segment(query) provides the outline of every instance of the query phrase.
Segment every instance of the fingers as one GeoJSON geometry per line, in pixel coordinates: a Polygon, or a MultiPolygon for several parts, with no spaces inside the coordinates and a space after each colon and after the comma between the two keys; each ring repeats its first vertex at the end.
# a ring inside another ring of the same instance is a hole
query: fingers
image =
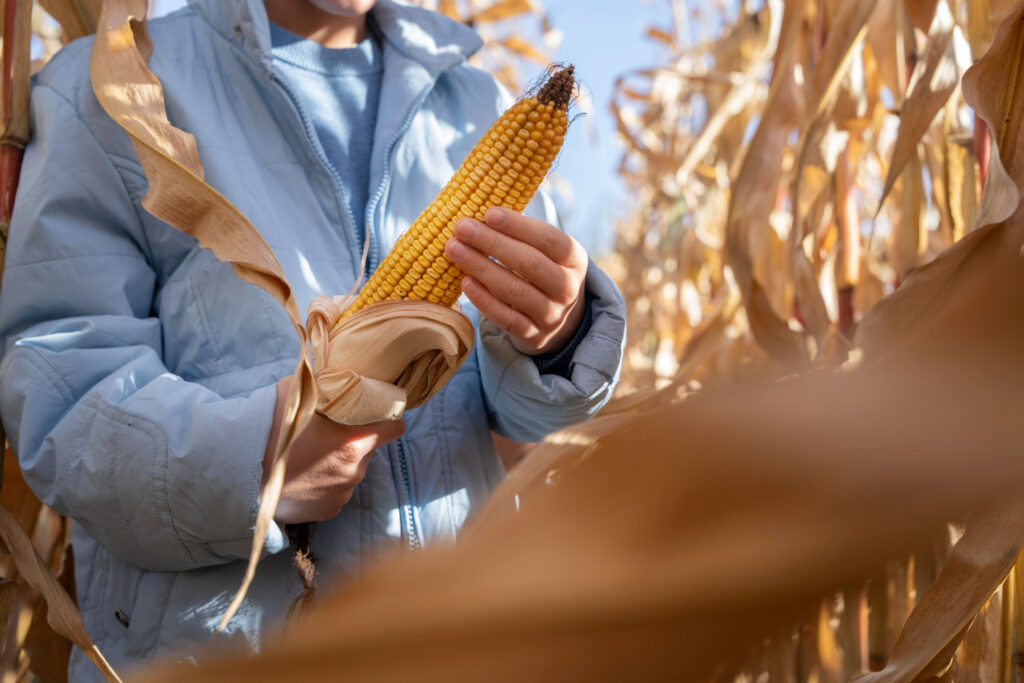
{"type": "Polygon", "coordinates": [[[463,278],[462,285],[463,291],[480,313],[514,336],[526,339],[533,339],[541,333],[538,327],[524,314],[498,299],[488,288],[468,274],[463,278]]]}
{"type": "MultiPolygon", "coordinates": [[[[453,261],[475,276],[483,280],[485,276],[466,267],[474,265],[471,261],[465,265],[460,261],[464,254],[450,250],[450,246],[460,242],[485,255],[496,259],[531,283],[550,299],[560,302],[567,300],[570,294],[564,267],[532,244],[501,232],[473,219],[463,219],[455,225],[455,240],[450,240],[445,250],[453,261]]],[[[552,226],[546,226],[557,232],[552,226]]]]}
{"type": "Polygon", "coordinates": [[[570,236],[553,226],[545,222],[502,207],[491,207],[486,213],[485,222],[488,226],[502,233],[532,246],[556,263],[569,267],[576,266],[580,255],[578,246],[570,236]]]}
{"type": "MultiPolygon", "coordinates": [[[[532,284],[478,251],[457,240],[453,240],[447,245],[446,253],[452,260],[497,298],[533,321],[544,324],[555,324],[558,308],[552,305],[549,297],[532,284]]],[[[465,292],[465,280],[462,287],[465,292]]]]}

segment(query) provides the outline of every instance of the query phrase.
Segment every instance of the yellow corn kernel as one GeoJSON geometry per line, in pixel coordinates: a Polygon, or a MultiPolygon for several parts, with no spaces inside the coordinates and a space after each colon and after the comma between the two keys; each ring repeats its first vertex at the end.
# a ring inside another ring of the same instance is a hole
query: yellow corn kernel
{"type": "Polygon", "coordinates": [[[501,116],[482,137],[446,186],[414,222],[371,276],[341,319],[374,303],[386,300],[421,299],[448,306],[453,305],[460,295],[463,272],[444,256],[444,243],[453,236],[454,222],[465,215],[481,219],[490,207],[499,206],[522,211],[538,189],[560,148],[569,122],[566,112],[574,84],[572,65],[554,72],[535,96],[520,99],[501,116]]]}

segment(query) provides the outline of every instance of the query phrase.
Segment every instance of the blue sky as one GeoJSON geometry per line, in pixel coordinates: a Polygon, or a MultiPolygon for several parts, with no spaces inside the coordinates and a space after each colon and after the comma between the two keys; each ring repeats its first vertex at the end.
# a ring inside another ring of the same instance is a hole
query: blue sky
{"type": "MultiPolygon", "coordinates": [[[[609,109],[614,81],[621,74],[639,68],[665,63],[665,54],[643,35],[652,24],[667,30],[672,24],[667,2],[656,0],[649,2],[634,0],[545,0],[544,5],[554,26],[563,32],[564,38],[555,56],[557,61],[575,64],[577,74],[591,93],[593,108],[588,121],[577,120],[568,133],[556,171],[572,185],[576,204],[563,215],[566,229],[596,256],[611,248],[614,218],[628,209],[628,201],[615,171],[621,155],[621,148],[616,141],[614,118],[609,109]]],[[[529,80],[539,75],[542,70],[538,68],[529,80]]]]}
{"type": "MultiPolygon", "coordinates": [[[[563,32],[564,38],[555,56],[556,61],[575,63],[577,74],[592,94],[593,110],[588,121],[577,120],[568,133],[556,170],[572,187],[575,198],[574,205],[564,207],[565,228],[596,256],[610,248],[615,218],[627,210],[628,200],[615,172],[622,151],[615,139],[615,125],[609,107],[614,81],[618,75],[634,69],[663,63],[666,55],[643,35],[649,26],[655,25],[666,30],[672,24],[668,4],[662,0],[643,2],[635,0],[544,0],[543,4],[553,25],[563,32]]],[[[153,10],[159,14],[181,6],[185,0],[152,0],[153,10]]],[[[542,73],[541,67],[527,64],[526,81],[531,82],[542,73]]]]}

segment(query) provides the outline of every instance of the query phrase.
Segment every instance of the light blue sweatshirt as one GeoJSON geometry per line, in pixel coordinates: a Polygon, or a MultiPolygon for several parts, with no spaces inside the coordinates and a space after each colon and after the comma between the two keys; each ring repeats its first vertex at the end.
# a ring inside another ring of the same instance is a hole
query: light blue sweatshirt
{"type": "Polygon", "coordinates": [[[344,181],[342,193],[360,238],[364,237],[365,209],[368,198],[370,158],[383,72],[383,60],[380,46],[373,28],[357,46],[345,49],[332,49],[310,40],[304,39],[272,23],[270,27],[274,64],[295,90],[311,119],[326,158],[344,181]]]}

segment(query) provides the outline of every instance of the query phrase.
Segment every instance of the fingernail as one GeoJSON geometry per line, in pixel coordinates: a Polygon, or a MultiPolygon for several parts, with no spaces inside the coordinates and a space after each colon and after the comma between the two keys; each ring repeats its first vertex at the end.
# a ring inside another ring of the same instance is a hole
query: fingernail
{"type": "Polygon", "coordinates": [[[500,209],[491,207],[486,214],[487,223],[495,227],[502,227],[508,221],[504,211],[500,209]]]}
{"type": "Polygon", "coordinates": [[[467,277],[462,280],[462,291],[468,295],[474,295],[478,290],[477,286],[474,281],[467,277]]]}
{"type": "Polygon", "coordinates": [[[463,219],[456,224],[455,229],[456,234],[458,234],[464,237],[472,237],[477,231],[477,227],[474,220],[469,219],[463,219]]]}
{"type": "Polygon", "coordinates": [[[455,239],[451,239],[446,242],[445,248],[450,255],[457,256],[461,256],[466,254],[466,248],[462,243],[455,239]]]}

